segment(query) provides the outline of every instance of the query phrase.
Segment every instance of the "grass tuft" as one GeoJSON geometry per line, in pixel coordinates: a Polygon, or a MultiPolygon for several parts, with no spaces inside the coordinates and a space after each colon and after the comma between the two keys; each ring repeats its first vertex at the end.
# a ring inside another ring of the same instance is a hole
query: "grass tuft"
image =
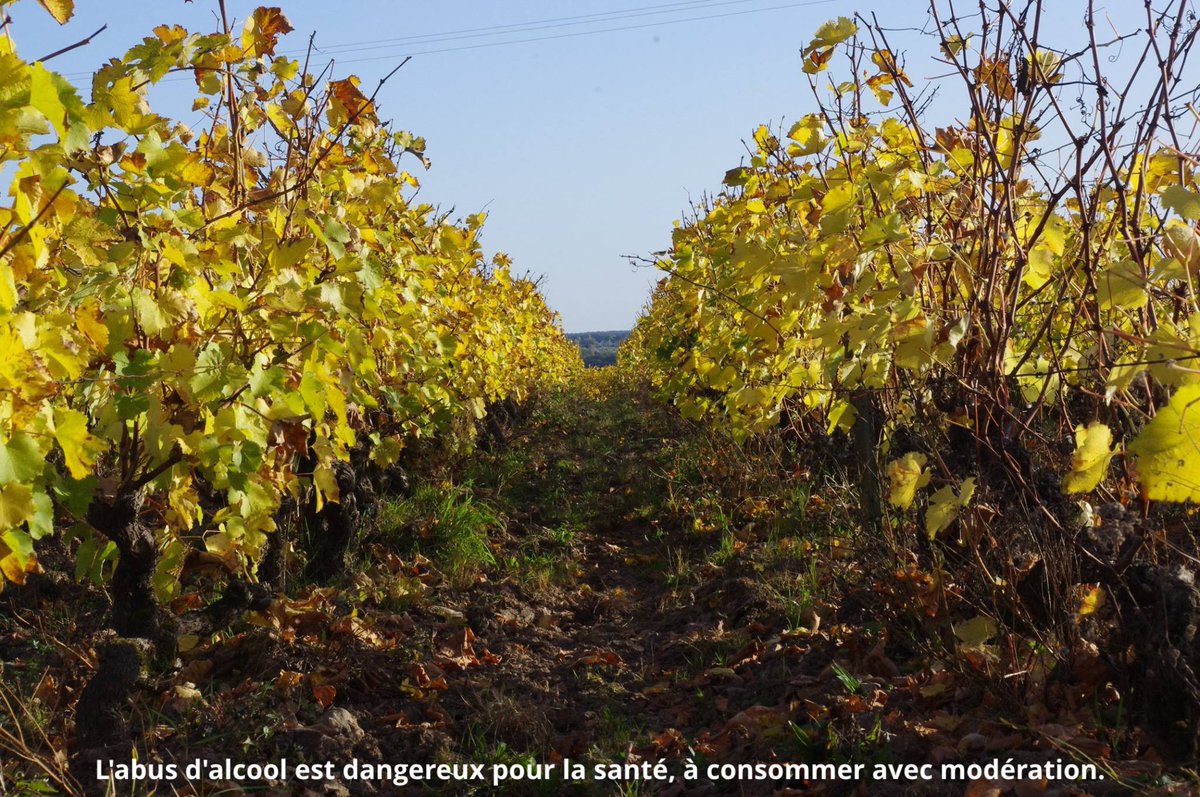
{"type": "Polygon", "coordinates": [[[424,483],[418,486],[411,496],[385,502],[380,509],[377,524],[379,534],[402,550],[407,546],[413,552],[426,556],[438,566],[455,586],[466,586],[474,582],[484,568],[497,565],[490,541],[491,534],[505,529],[505,519],[490,506],[479,499],[468,485],[424,483]]]}

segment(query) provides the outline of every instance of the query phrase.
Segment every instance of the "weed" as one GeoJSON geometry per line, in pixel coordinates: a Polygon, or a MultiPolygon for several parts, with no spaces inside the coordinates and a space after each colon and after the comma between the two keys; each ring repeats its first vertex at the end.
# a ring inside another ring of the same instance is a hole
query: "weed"
{"type": "Polygon", "coordinates": [[[666,574],[667,585],[674,589],[681,589],[694,584],[697,580],[690,561],[683,549],[675,548],[668,553],[668,564],[666,574]]]}
{"type": "Polygon", "coordinates": [[[52,743],[48,717],[36,698],[25,699],[0,683],[0,702],[3,710],[0,714],[0,750],[11,764],[0,764],[0,794],[11,794],[20,797],[47,794],[81,795],[84,791],[66,768],[66,755],[52,743]]]}
{"type": "Polygon", "coordinates": [[[616,711],[610,706],[605,706],[601,711],[599,716],[600,736],[602,740],[595,745],[591,751],[594,759],[603,762],[625,760],[628,750],[636,735],[636,730],[626,717],[616,711]]]}
{"type": "Polygon", "coordinates": [[[576,540],[577,534],[577,530],[582,524],[575,522],[565,522],[551,530],[551,538],[555,545],[566,547],[570,545],[576,540]]]}
{"type": "Polygon", "coordinates": [[[723,526],[718,547],[711,557],[711,561],[715,564],[720,565],[726,564],[734,558],[739,546],[732,530],[727,526],[723,526]]]}
{"type": "Polygon", "coordinates": [[[569,586],[573,580],[573,572],[571,562],[552,552],[518,554],[505,559],[506,569],[513,573],[517,580],[534,593],[544,593],[554,586],[569,586]]]}
{"type": "Polygon", "coordinates": [[[793,757],[796,761],[806,762],[819,761],[823,756],[823,751],[819,740],[820,726],[812,723],[802,726],[790,721],[788,725],[796,745],[796,752],[793,757]]]}
{"type": "Polygon", "coordinates": [[[468,485],[460,486],[427,483],[418,486],[411,497],[385,502],[380,510],[377,522],[378,533],[402,548],[406,541],[413,551],[427,556],[445,572],[453,586],[465,586],[473,582],[482,569],[497,564],[489,543],[489,533],[503,528],[505,522],[496,511],[478,498],[468,485]]]}
{"type": "Polygon", "coordinates": [[[853,675],[847,670],[836,662],[832,662],[831,668],[835,676],[848,693],[854,695],[859,693],[862,688],[862,681],[853,675]]]}

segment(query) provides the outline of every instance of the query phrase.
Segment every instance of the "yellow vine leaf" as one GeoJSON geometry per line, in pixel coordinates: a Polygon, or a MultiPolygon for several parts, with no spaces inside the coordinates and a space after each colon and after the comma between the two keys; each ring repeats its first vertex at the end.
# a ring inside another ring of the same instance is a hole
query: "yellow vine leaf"
{"type": "MultiPolygon", "coordinates": [[[[127,56],[109,59],[90,82],[90,102],[57,71],[19,57],[10,36],[0,37],[0,157],[12,186],[0,209],[0,580],[20,581],[35,563],[33,543],[54,533],[56,515],[80,517],[115,484],[146,483],[145,513],[162,556],[153,587],[163,601],[176,594],[183,535],[202,523],[207,547],[230,562],[259,558],[285,492],[296,493],[295,457],[313,451],[317,467],[307,488],[316,509],[339,498],[335,466],[372,431],[379,443],[375,461],[394,462],[406,440],[445,436],[468,447],[491,402],[523,399],[547,382],[572,379],[584,364],[533,280],[511,275],[509,259],[497,254],[489,263],[478,241],[483,213],[452,224],[405,193],[419,182],[400,168],[398,158],[412,156],[428,167],[424,140],[382,122],[357,78],[301,74],[299,61],[274,56],[291,25],[279,8],[248,5],[248,23],[236,34],[205,35],[162,24],[127,56]],[[155,112],[153,85],[175,70],[195,74],[178,107],[209,108],[214,124],[199,132],[155,112]],[[106,198],[67,186],[96,186],[112,178],[120,187],[106,198]],[[199,503],[208,490],[225,494],[211,515],[199,503]],[[123,457],[101,463],[101,454],[121,440],[123,457]],[[91,132],[116,128],[108,143],[89,143],[91,132]],[[269,156],[286,140],[293,158],[269,156]],[[230,158],[238,135],[254,139],[230,158]]],[[[81,544],[76,574],[101,582],[116,553],[89,538],[81,544]]],[[[75,0],[38,0],[61,23],[72,17],[75,0]]],[[[745,192],[782,211],[786,195],[753,188],[745,192]]],[[[778,400],[771,392],[745,392],[751,410],[778,400]]]]}
{"type": "Polygon", "coordinates": [[[810,114],[797,121],[788,132],[788,138],[795,142],[788,147],[788,154],[793,157],[810,155],[821,151],[828,140],[822,135],[824,127],[823,120],[816,115],[810,114]]]}
{"type": "Polygon", "coordinates": [[[953,633],[966,648],[980,648],[998,634],[998,628],[994,621],[984,616],[980,615],[953,626],[953,633]]]}
{"type": "Polygon", "coordinates": [[[0,488],[0,529],[7,530],[15,528],[23,523],[34,515],[36,508],[34,503],[32,489],[26,484],[12,483],[0,488]]]}
{"type": "Polygon", "coordinates": [[[111,86],[96,92],[96,98],[109,112],[115,126],[123,130],[130,131],[140,125],[147,107],[144,98],[138,93],[132,78],[127,76],[117,79],[111,86]]]}
{"type": "Polygon", "coordinates": [[[810,74],[814,74],[825,70],[832,55],[836,45],[850,38],[856,34],[858,28],[851,18],[839,17],[838,19],[827,21],[816,32],[812,40],[804,52],[803,72],[810,74]]]}
{"type": "Polygon", "coordinates": [[[1008,61],[993,59],[983,56],[975,70],[974,74],[976,82],[987,89],[993,94],[1006,101],[1013,99],[1015,92],[1007,62],[1008,61]]]}
{"type": "Polygon", "coordinates": [[[830,214],[849,208],[855,203],[856,195],[854,183],[847,181],[831,188],[825,196],[823,203],[823,209],[825,213],[830,214]]]}
{"type": "Polygon", "coordinates": [[[241,37],[242,46],[255,56],[274,55],[275,47],[280,36],[294,29],[279,7],[260,7],[255,9],[247,21],[241,37]]]}
{"type": "Polygon", "coordinates": [[[39,572],[40,570],[29,536],[15,529],[0,533],[0,592],[6,580],[20,585],[24,583],[26,574],[39,572]]]}
{"type": "Polygon", "coordinates": [[[37,63],[30,69],[30,104],[45,116],[48,121],[52,124],[61,139],[66,137],[66,108],[54,84],[53,76],[41,63],[37,63]]]}
{"type": "MultiPolygon", "coordinates": [[[[1171,257],[1175,259],[1185,272],[1194,274],[1200,271],[1200,237],[1192,227],[1171,219],[1163,233],[1161,241],[1164,249],[1171,257]]],[[[1184,278],[1185,274],[1179,273],[1177,278],[1184,278]]]]}
{"type": "Polygon", "coordinates": [[[332,123],[339,124],[350,121],[362,122],[375,121],[375,106],[359,88],[360,82],[357,77],[352,76],[345,79],[334,81],[329,84],[329,92],[331,101],[328,113],[332,123]]]}
{"type": "Polygon", "coordinates": [[[1166,188],[1163,192],[1163,204],[1185,219],[1192,220],[1200,219],[1200,193],[1190,190],[1179,185],[1173,185],[1166,188]]]}
{"type": "Polygon", "coordinates": [[[39,4],[60,24],[64,24],[73,16],[74,10],[74,0],[38,0],[39,4]]]}
{"type": "Polygon", "coordinates": [[[91,472],[95,457],[103,448],[103,443],[88,432],[86,417],[78,411],[67,409],[55,409],[53,414],[54,436],[63,451],[65,463],[73,479],[84,479],[91,472]]]}
{"type": "Polygon", "coordinates": [[[1059,54],[1046,50],[1039,49],[1034,53],[1028,54],[1027,59],[1030,73],[1038,82],[1050,84],[1061,82],[1063,75],[1062,63],[1063,59],[1059,54]]]}
{"type": "Polygon", "coordinates": [[[840,17],[835,20],[827,21],[819,27],[809,45],[809,49],[814,49],[820,47],[832,47],[852,37],[857,31],[857,25],[849,17],[840,17]]]}
{"type": "Polygon", "coordinates": [[[7,262],[0,265],[0,311],[6,312],[15,307],[19,299],[16,282],[11,267],[7,262]]]}
{"type": "Polygon", "coordinates": [[[1136,466],[1139,482],[1146,497],[1152,500],[1162,500],[1174,502],[1200,501],[1200,384],[1189,384],[1178,389],[1168,402],[1128,446],[1129,452],[1136,457],[1136,466]]]}
{"type": "Polygon", "coordinates": [[[1079,608],[1077,614],[1077,619],[1081,619],[1095,613],[1099,609],[1105,604],[1105,593],[1099,584],[1095,584],[1090,586],[1080,585],[1078,594],[1079,600],[1079,608]]]}
{"type": "Polygon", "coordinates": [[[970,43],[971,35],[964,37],[960,35],[955,35],[946,38],[941,47],[943,53],[952,58],[956,56],[965,49],[969,49],[970,43]]]}
{"type": "Polygon", "coordinates": [[[944,487],[935,492],[931,498],[926,514],[926,532],[930,539],[934,538],[942,531],[951,525],[957,517],[959,510],[968,506],[973,496],[975,489],[975,478],[968,478],[962,482],[958,495],[950,486],[944,487]]]}
{"type": "Polygon", "coordinates": [[[340,489],[333,469],[327,465],[320,465],[315,470],[313,476],[314,487],[316,488],[316,502],[317,512],[327,502],[339,503],[340,499],[340,489]]]}
{"type": "Polygon", "coordinates": [[[839,429],[848,433],[852,428],[857,418],[857,411],[851,403],[840,399],[831,408],[828,415],[829,424],[827,433],[830,434],[839,429]]]}
{"type": "Polygon", "coordinates": [[[1096,279],[1101,309],[1121,308],[1128,309],[1139,309],[1147,304],[1149,298],[1146,281],[1137,263],[1130,259],[1125,259],[1110,265],[1097,274],[1096,279]]]}
{"type": "Polygon", "coordinates": [[[925,468],[927,457],[923,454],[916,452],[909,452],[888,464],[887,473],[891,487],[888,502],[902,510],[907,510],[914,501],[916,492],[928,484],[931,477],[930,471],[925,468]]]}
{"type": "Polygon", "coordinates": [[[1115,452],[1112,447],[1113,437],[1111,430],[1106,425],[1093,421],[1086,428],[1082,425],[1077,426],[1075,431],[1076,449],[1072,457],[1071,470],[1064,479],[1063,490],[1068,494],[1089,492],[1095,488],[1103,478],[1110,462],[1115,452]]]}
{"type": "Polygon", "coordinates": [[[107,347],[109,340],[109,331],[100,315],[99,303],[94,299],[90,299],[81,304],[75,313],[75,321],[77,329],[85,335],[98,348],[103,349],[107,347]]]}

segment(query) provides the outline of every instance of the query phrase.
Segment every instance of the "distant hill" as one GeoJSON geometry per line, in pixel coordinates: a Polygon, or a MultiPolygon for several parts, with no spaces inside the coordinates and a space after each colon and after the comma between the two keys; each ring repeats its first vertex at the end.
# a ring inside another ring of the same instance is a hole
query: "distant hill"
{"type": "Polygon", "coordinates": [[[598,367],[615,364],[617,347],[630,335],[630,330],[617,330],[615,331],[598,331],[578,333],[568,333],[567,337],[579,346],[584,362],[588,367],[598,367]]]}

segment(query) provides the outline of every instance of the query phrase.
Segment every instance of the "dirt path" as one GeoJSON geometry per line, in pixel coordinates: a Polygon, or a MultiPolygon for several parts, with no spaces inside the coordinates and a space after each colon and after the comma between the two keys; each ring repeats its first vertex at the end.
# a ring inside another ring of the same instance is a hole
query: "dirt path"
{"type": "MultiPolygon", "coordinates": [[[[1051,760],[1063,751],[1043,730],[1017,731],[1004,717],[1021,715],[1021,706],[985,689],[982,681],[934,664],[894,622],[872,613],[888,606],[879,589],[837,535],[838,516],[809,517],[811,508],[772,507],[773,516],[796,515],[808,525],[781,537],[740,520],[719,531],[688,522],[704,493],[676,493],[676,484],[698,483],[727,500],[758,487],[777,498],[786,484],[721,487],[722,470],[743,476],[747,465],[713,455],[670,411],[619,388],[602,398],[560,397],[518,427],[508,445],[474,473],[476,493],[506,508],[508,535],[494,540],[498,562],[461,590],[437,585],[407,615],[412,629],[403,644],[417,658],[384,689],[384,702],[407,701],[400,713],[369,709],[363,727],[393,759],[503,764],[580,762],[592,766],[666,761],[676,781],[509,782],[501,789],[461,787],[464,793],[669,795],[760,794],[882,795],[1003,794],[1011,786],[1024,795],[1127,793],[1111,781],[1074,785],[941,782],[916,779],[803,779],[780,782],[681,776],[685,763],[730,765],[753,763],[845,764],[977,762],[1003,754],[1018,762],[1051,760]]],[[[1093,730],[1068,723],[1051,728],[1081,753],[1104,752],[1093,730]]]]}

